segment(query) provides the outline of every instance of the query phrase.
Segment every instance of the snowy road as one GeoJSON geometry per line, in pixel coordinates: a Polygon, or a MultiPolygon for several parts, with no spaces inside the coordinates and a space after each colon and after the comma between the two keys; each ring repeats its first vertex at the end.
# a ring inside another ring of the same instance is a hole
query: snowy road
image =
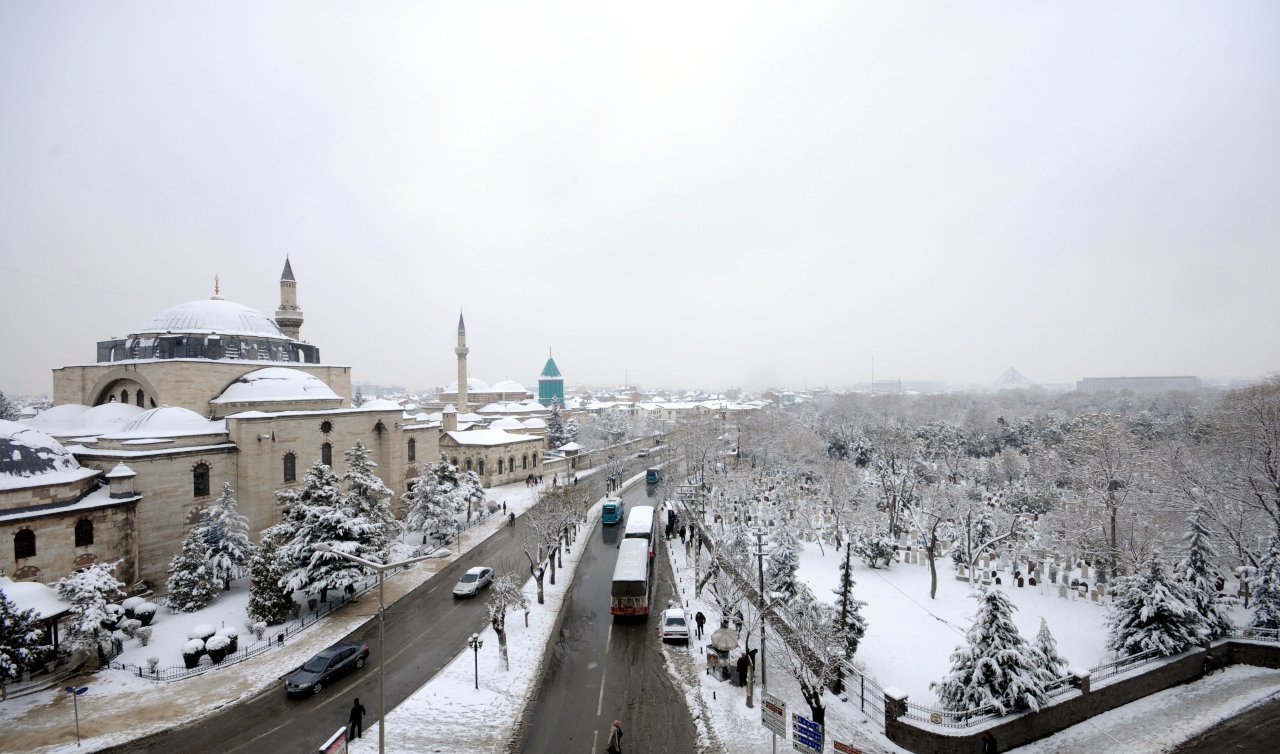
{"type": "MultiPolygon", "coordinates": [[[[564,620],[528,727],[522,751],[531,754],[574,752],[585,754],[601,751],[612,719],[619,719],[625,732],[625,751],[696,751],[696,733],[682,692],[673,687],[656,634],[656,615],[645,622],[614,622],[609,611],[610,588],[621,526],[599,526],[582,560],[570,595],[564,606],[564,620]]],[[[660,549],[656,562],[654,610],[660,609],[671,596],[670,566],[660,549]]],[[[642,484],[625,495],[628,507],[653,504],[642,484]]]]}

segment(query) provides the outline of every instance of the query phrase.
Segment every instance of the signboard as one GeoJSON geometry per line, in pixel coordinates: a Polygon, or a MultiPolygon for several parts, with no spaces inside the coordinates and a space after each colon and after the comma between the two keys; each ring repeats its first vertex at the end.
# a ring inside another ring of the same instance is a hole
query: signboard
{"type": "Polygon", "coordinates": [[[347,751],[347,729],[345,726],[337,730],[327,741],[325,741],[318,750],[319,754],[341,754],[347,751]]]}
{"type": "Polygon", "coordinates": [[[697,487],[693,485],[680,485],[677,490],[677,498],[683,502],[690,503],[696,499],[697,493],[697,487]]]}
{"type": "Polygon", "coordinates": [[[781,699],[767,692],[762,692],[761,707],[762,724],[776,735],[785,738],[787,734],[786,727],[786,705],[781,699]]]}
{"type": "Polygon", "coordinates": [[[792,726],[793,748],[798,751],[814,754],[823,754],[823,741],[822,726],[796,713],[792,713],[792,726]]]}
{"type": "Polygon", "coordinates": [[[848,744],[846,744],[837,740],[833,740],[834,751],[840,754],[865,754],[863,750],[848,744]]]}

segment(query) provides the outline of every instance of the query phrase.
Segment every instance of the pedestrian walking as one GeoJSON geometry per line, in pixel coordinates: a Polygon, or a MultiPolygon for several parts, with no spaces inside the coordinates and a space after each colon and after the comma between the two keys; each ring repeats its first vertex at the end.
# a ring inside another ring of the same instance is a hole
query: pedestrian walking
{"type": "Polygon", "coordinates": [[[992,733],[988,730],[983,733],[981,737],[982,747],[983,754],[996,754],[998,750],[996,741],[992,733]]]}
{"type": "Polygon", "coordinates": [[[746,686],[747,673],[750,666],[750,662],[747,655],[743,652],[737,661],[736,666],[738,674],[739,686],[744,687],[746,686]]]}
{"type": "Polygon", "coordinates": [[[706,617],[700,610],[695,614],[696,634],[697,638],[701,639],[703,635],[703,629],[706,621],[706,617]]]}
{"type": "Polygon", "coordinates": [[[366,711],[364,707],[356,697],[350,712],[349,718],[348,741],[352,738],[362,738],[363,726],[362,721],[366,711]]]}
{"type": "Polygon", "coordinates": [[[744,623],[744,619],[741,610],[735,611],[734,619],[735,630],[741,633],[744,623]]]}
{"type": "Polygon", "coordinates": [[[623,734],[619,720],[614,720],[612,723],[608,740],[608,744],[606,750],[609,754],[621,754],[621,741],[623,734]]]}
{"type": "Polygon", "coordinates": [[[505,501],[503,501],[502,505],[502,509],[504,513],[505,514],[507,510],[507,505],[505,501]]]}

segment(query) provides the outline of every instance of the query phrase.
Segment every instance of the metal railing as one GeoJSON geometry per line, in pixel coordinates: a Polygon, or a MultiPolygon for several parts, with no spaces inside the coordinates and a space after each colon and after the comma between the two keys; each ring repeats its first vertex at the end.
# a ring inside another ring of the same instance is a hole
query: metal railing
{"type": "Polygon", "coordinates": [[[1226,632],[1225,638],[1229,638],[1274,643],[1280,643],[1280,629],[1273,629],[1245,627],[1243,628],[1234,628],[1226,632]]]}
{"type": "Polygon", "coordinates": [[[1091,682],[1104,679],[1160,659],[1165,656],[1157,648],[1136,654],[1122,657],[1089,670],[1091,682]]]}

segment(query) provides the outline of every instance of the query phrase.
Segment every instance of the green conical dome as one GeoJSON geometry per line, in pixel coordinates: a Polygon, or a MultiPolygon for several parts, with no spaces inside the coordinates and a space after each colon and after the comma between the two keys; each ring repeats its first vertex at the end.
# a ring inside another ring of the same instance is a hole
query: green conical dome
{"type": "Polygon", "coordinates": [[[549,357],[540,376],[546,378],[554,378],[562,376],[553,358],[549,357]]]}

